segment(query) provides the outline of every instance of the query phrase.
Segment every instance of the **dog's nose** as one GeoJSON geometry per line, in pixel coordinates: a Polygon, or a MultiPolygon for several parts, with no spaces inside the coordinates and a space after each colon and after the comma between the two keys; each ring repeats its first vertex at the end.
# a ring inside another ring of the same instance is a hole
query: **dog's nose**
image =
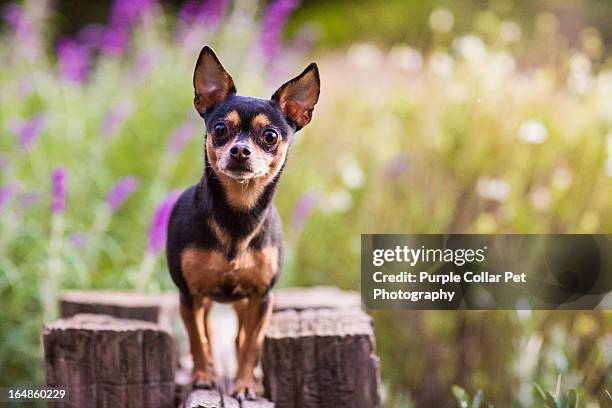
{"type": "Polygon", "coordinates": [[[235,144],[230,150],[230,154],[232,158],[240,160],[245,160],[249,158],[251,154],[251,151],[247,145],[243,144],[235,144]]]}

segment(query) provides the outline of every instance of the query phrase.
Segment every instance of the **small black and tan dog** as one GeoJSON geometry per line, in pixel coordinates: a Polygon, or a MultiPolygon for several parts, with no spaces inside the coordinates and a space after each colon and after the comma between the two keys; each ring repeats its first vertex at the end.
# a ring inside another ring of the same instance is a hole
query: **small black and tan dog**
{"type": "Polygon", "coordinates": [[[180,292],[180,311],[189,339],[193,362],[194,387],[210,388],[216,385],[211,353],[211,329],[208,317],[213,301],[232,303],[238,317],[239,329],[236,341],[238,367],[233,389],[233,395],[240,399],[255,399],[256,395],[253,371],[257,364],[265,330],[272,308],[272,288],[282,269],[283,247],[281,221],[272,200],[295,132],[308,124],[319,96],[320,82],[317,66],[312,62],[302,73],[279,88],[269,100],[236,95],[234,82],[211,49],[204,46],[196,63],[193,81],[195,92],[194,104],[197,111],[204,119],[206,128],[204,155],[206,168],[200,182],[185,191],[174,206],[168,227],[167,259],[171,275],[180,292]]]}

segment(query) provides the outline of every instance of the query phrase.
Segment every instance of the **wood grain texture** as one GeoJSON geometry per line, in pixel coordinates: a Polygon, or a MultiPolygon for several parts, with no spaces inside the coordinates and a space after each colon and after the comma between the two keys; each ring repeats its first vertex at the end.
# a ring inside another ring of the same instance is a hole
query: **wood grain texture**
{"type": "Polygon", "coordinates": [[[169,332],[163,329],[157,324],[136,320],[126,320],[103,315],[81,314],[67,319],[61,319],[45,325],[43,338],[47,380],[49,386],[67,388],[69,396],[68,402],[49,403],[53,407],[175,407],[175,355],[174,342],[169,332]]]}
{"type": "Polygon", "coordinates": [[[379,361],[375,354],[375,344],[370,317],[359,309],[328,309],[289,310],[276,312],[272,316],[264,344],[262,359],[265,395],[274,401],[277,408],[344,407],[371,408],[380,406],[380,399],[378,391],[380,382],[379,361]]]}
{"type": "Polygon", "coordinates": [[[349,291],[345,291],[332,286],[316,286],[314,287],[303,287],[283,288],[274,291],[274,298],[273,311],[319,309],[325,308],[330,309],[361,308],[361,298],[359,292],[349,291]]]}
{"type": "Polygon", "coordinates": [[[70,290],[63,293],[60,301],[61,317],[65,318],[80,314],[102,314],[127,319],[143,320],[159,324],[166,329],[171,330],[178,315],[178,294],[174,293],[147,294],[135,292],[113,291],[84,291],[70,290]]]}

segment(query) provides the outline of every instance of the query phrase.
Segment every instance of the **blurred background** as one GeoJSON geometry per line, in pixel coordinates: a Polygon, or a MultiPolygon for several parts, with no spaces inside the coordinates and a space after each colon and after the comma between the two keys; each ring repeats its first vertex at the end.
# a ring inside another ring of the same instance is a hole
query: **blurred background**
{"type": "MultiPolygon", "coordinates": [[[[612,34],[612,3],[607,0],[563,0],[371,1],[275,0],[269,2],[216,0],[162,1],[153,0],[79,1],[78,0],[2,2],[0,58],[0,385],[44,384],[41,338],[42,323],[55,317],[57,298],[61,288],[126,288],[151,291],[172,290],[163,254],[165,219],[178,190],[196,182],[202,173],[203,125],[192,107],[192,71],[200,46],[210,43],[235,79],[239,93],[266,97],[313,59],[319,63],[323,90],[311,124],[297,135],[276,201],[284,221],[288,255],[281,286],[329,284],[359,290],[360,233],[609,233],[612,229],[612,34]]],[[[386,407],[445,407],[481,392],[483,400],[498,407],[533,406],[533,383],[554,392],[560,378],[560,392],[577,389],[582,407],[610,406],[605,390],[612,390],[612,314],[608,312],[430,312],[374,312],[386,407]]]]}

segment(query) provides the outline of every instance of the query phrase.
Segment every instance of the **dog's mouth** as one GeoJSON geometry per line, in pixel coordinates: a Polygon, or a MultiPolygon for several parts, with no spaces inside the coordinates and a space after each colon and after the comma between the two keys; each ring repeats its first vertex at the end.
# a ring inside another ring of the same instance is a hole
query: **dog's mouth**
{"type": "Polygon", "coordinates": [[[240,183],[243,183],[255,178],[263,175],[266,171],[259,170],[250,166],[245,164],[235,163],[230,162],[227,166],[223,166],[219,169],[221,173],[235,180],[240,183]]]}

